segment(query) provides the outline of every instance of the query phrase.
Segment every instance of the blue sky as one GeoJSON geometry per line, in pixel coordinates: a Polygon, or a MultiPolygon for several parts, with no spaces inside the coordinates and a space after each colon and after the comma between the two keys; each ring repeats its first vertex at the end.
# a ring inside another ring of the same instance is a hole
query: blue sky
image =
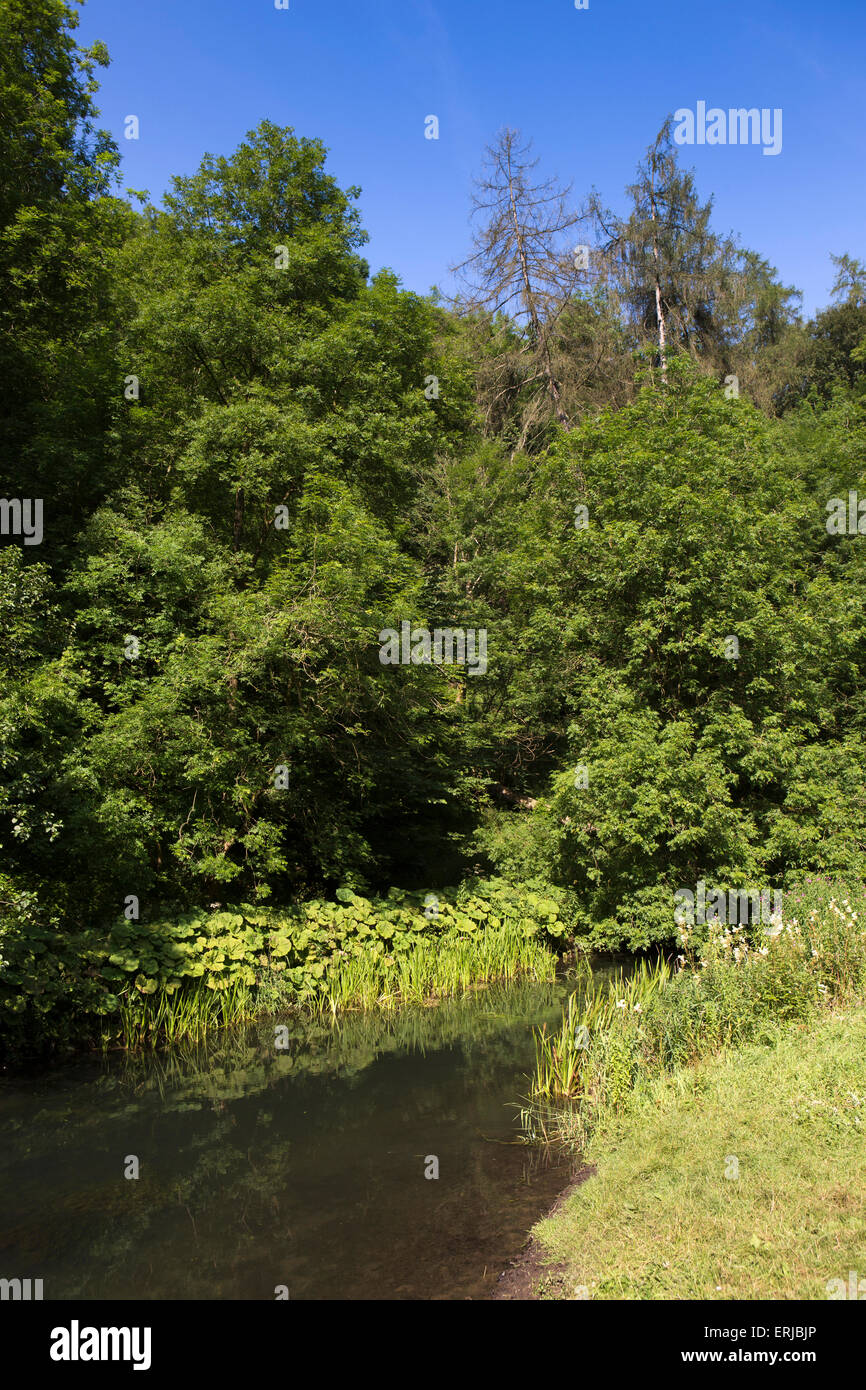
{"type": "Polygon", "coordinates": [[[696,170],[699,193],[715,197],[714,226],[770,259],[785,281],[802,289],[807,314],[827,304],[833,277],[829,251],[866,258],[866,0],[593,0],[581,11],[569,0],[293,0],[285,11],[264,0],[90,0],[83,8],[78,41],[106,40],[112,59],[98,98],[103,124],[115,133],[124,158],[124,182],[159,201],[173,174],[193,172],[205,152],[228,154],[263,117],[324,141],[330,150],[329,168],[342,184],[359,184],[371,267],[390,266],[413,291],[450,283],[446,269],[469,251],[469,193],[486,144],[507,124],[532,137],[543,171],[573,183],[576,196],[596,186],[610,206],[621,209],[638,160],[667,113],[705,101],[708,106],[783,109],[783,151],[773,158],[756,146],[684,147],[680,161],[696,170]],[[435,113],[441,122],[439,141],[424,139],[424,118],[435,113]],[[139,116],[140,140],[123,139],[124,118],[139,116]]]}

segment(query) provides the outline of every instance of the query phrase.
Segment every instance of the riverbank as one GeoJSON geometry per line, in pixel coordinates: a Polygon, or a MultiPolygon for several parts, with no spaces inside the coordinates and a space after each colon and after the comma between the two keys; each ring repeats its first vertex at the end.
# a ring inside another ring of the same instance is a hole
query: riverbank
{"type": "Polygon", "coordinates": [[[813,877],[787,894],[786,909],[760,931],[716,922],[682,923],[677,970],[661,960],[568,1000],[559,1029],[536,1032],[536,1070],[522,1115],[526,1138],[541,1137],[563,1146],[595,1171],[539,1224],[525,1253],[527,1297],[653,1299],[825,1297],[856,1268],[866,1269],[866,1060],[866,888],[813,877]]]}
{"type": "MultiPolygon", "coordinates": [[[[540,1242],[534,1230],[527,1239],[518,1257],[503,1270],[489,1296],[490,1301],[515,1301],[536,1300],[542,1281],[549,1282],[552,1278],[563,1276],[565,1272],[564,1267],[551,1265],[544,1246],[540,1242]]],[[[544,1219],[553,1220],[563,1209],[580,1186],[596,1173],[595,1167],[586,1164],[572,1178],[568,1185],[558,1197],[544,1219]]]]}
{"type": "Polygon", "coordinates": [[[866,1008],[860,1005],[802,1024],[768,1045],[754,1044],[675,1072],[635,1094],[624,1113],[600,1125],[587,1146],[588,1168],[535,1228],[524,1253],[492,1296],[552,1299],[823,1299],[848,1296],[851,1269],[866,1277],[866,1008]]]}
{"type": "Polygon", "coordinates": [[[30,921],[19,917],[0,924],[0,1048],[11,1053],[43,1050],[162,1046],[261,1018],[283,1019],[298,1013],[316,1017],[403,1007],[457,996],[492,982],[518,979],[552,980],[572,934],[563,891],[553,888],[541,893],[497,879],[471,880],[437,894],[391,890],[385,898],[371,899],[339,889],[336,902],[317,900],[282,908],[241,904],[144,921],[122,919],[108,926],[60,932],[55,923],[30,921]]]}

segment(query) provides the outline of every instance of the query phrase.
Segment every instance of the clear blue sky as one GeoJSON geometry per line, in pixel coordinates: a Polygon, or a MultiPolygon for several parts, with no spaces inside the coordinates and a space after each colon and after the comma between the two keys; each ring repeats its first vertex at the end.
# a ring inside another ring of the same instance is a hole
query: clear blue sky
{"type": "Polygon", "coordinates": [[[699,193],[715,195],[715,226],[769,258],[785,280],[803,289],[806,313],[826,305],[833,276],[828,253],[845,251],[866,260],[866,0],[593,0],[580,12],[571,0],[290,0],[289,11],[275,10],[273,0],[88,0],[83,9],[78,41],[104,38],[113,59],[98,96],[103,125],[115,132],[123,154],[125,183],[159,200],[174,173],[192,173],[204,153],[228,154],[263,117],[324,141],[330,150],[329,167],[342,184],[359,184],[371,267],[391,266],[407,287],[421,292],[448,283],[447,268],[467,252],[469,194],[485,146],[505,124],[532,137],[544,171],[573,184],[578,196],[594,185],[618,209],[639,158],[669,111],[696,106],[783,108],[783,149],[777,157],[764,156],[759,146],[684,147],[680,161],[696,169],[699,193]],[[142,130],[138,142],[123,139],[123,119],[138,114],[142,130]],[[424,139],[424,118],[435,113],[441,122],[439,142],[424,139]]]}

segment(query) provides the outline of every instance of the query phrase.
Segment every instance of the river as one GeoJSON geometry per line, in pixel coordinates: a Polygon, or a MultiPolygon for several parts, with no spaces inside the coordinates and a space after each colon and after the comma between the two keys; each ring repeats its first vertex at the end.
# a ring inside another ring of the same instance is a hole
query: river
{"type": "Polygon", "coordinates": [[[534,1055],[532,1025],[558,1022],[568,983],[500,985],[433,1007],[370,1016],[348,1015],[335,1024],[291,1023],[287,1050],[277,1050],[274,1021],[148,1056],[112,1054],[0,1080],[0,1277],[42,1278],[45,1299],[472,1299],[485,1297],[536,1221],[570,1179],[564,1161],[521,1142],[516,1103],[526,1094],[534,1055]]]}

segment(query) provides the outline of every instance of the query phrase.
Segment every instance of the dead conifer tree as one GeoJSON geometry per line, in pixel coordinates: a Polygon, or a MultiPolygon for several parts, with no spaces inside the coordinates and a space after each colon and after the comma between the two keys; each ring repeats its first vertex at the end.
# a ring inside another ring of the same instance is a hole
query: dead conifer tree
{"type": "Polygon", "coordinates": [[[589,267],[585,252],[577,256],[566,240],[586,215],[569,208],[570,187],[561,187],[555,179],[533,181],[538,160],[530,157],[531,143],[521,143],[519,132],[505,128],[487,151],[484,169],[474,188],[472,216],[477,219],[471,256],[452,270],[468,290],[457,302],[458,307],[495,336],[494,352],[487,357],[497,380],[489,382],[489,413],[495,413],[501,399],[524,398],[523,425],[519,447],[524,446],[528,433],[550,413],[566,429],[573,427],[564,399],[553,340],[561,316],[587,282],[589,267]]]}

